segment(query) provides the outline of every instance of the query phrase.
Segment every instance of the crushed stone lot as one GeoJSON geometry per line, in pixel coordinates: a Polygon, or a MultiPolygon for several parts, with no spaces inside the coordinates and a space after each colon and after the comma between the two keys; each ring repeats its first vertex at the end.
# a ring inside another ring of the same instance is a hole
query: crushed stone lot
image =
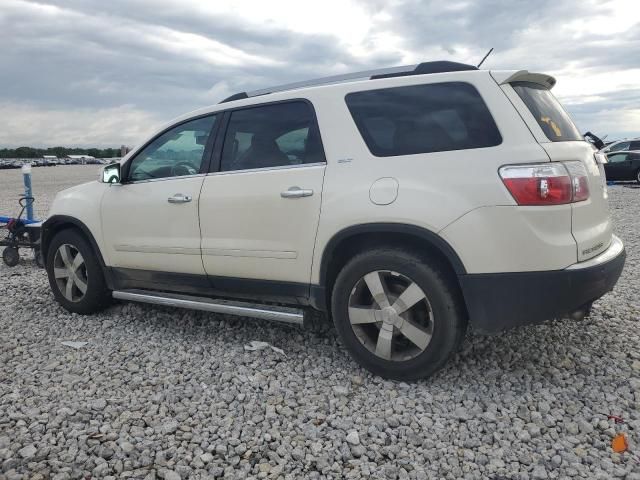
{"type": "MultiPolygon", "coordinates": [[[[403,384],[374,377],[356,365],[339,344],[333,328],[319,334],[275,323],[129,303],[116,304],[101,314],[85,317],[67,313],[53,299],[43,270],[38,269],[27,251],[18,267],[10,268],[0,263],[0,479],[162,478],[166,480],[219,478],[544,479],[640,479],[640,456],[613,453],[610,442],[617,432],[627,432],[631,451],[640,454],[640,190],[619,185],[608,188],[616,232],[627,245],[627,264],[617,287],[594,305],[591,317],[581,321],[566,320],[510,331],[499,336],[468,336],[460,352],[431,380],[403,384]],[[272,349],[244,350],[255,339],[282,349],[284,354],[272,349]],[[606,414],[621,415],[626,423],[617,426],[606,414]],[[66,341],[88,342],[67,347],[66,341]]],[[[61,166],[33,170],[38,215],[42,216],[57,189],[96,178],[97,166],[61,166]]],[[[21,188],[19,171],[0,171],[0,213],[12,210],[21,188]]]]}

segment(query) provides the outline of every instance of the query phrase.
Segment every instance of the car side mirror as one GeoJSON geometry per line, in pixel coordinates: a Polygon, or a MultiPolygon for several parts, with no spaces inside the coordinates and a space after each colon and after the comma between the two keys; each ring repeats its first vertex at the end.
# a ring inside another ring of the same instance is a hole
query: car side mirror
{"type": "Polygon", "coordinates": [[[113,184],[117,184],[121,182],[121,165],[118,163],[114,163],[106,166],[102,169],[102,175],[101,179],[102,183],[113,184]]]}

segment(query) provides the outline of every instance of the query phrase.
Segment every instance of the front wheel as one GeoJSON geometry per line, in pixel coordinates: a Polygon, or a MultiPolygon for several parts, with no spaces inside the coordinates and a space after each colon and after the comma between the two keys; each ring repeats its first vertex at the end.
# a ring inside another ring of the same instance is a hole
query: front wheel
{"type": "Polygon", "coordinates": [[[85,238],[79,233],[73,230],[64,230],[54,236],[49,247],[46,263],[46,268],[51,289],[57,301],[68,311],[80,314],[90,314],[102,310],[110,303],[111,297],[110,293],[106,286],[102,270],[95,253],[85,238]]]}
{"type": "Polygon", "coordinates": [[[640,183],[640,169],[638,169],[638,171],[636,173],[636,181],[639,185],[640,183]]]}
{"type": "Polygon", "coordinates": [[[342,341],[356,361],[373,373],[383,377],[401,380],[413,380],[430,376],[443,366],[462,341],[466,330],[467,319],[461,296],[454,282],[438,264],[409,251],[382,248],[365,252],[352,259],[340,272],[334,285],[332,299],[332,310],[335,326],[342,341]]]}

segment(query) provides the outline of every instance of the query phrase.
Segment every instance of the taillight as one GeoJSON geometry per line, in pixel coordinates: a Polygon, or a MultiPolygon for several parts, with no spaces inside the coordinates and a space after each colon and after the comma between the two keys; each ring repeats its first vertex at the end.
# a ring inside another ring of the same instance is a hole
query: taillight
{"type": "Polygon", "coordinates": [[[501,167],[499,173],[503,182],[518,204],[523,206],[546,205],[558,205],[585,200],[589,197],[588,179],[586,169],[582,163],[578,161],[576,162],[535,164],[531,165],[514,165],[501,167]]]}
{"type": "Polygon", "coordinates": [[[570,162],[563,162],[568,171],[572,179],[573,193],[573,202],[577,202],[587,200],[590,194],[589,190],[588,175],[585,165],[579,161],[574,161],[570,162]]]}

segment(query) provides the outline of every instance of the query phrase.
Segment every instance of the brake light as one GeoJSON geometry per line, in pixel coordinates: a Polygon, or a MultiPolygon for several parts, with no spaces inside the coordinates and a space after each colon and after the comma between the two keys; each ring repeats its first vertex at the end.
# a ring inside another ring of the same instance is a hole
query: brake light
{"type": "Polygon", "coordinates": [[[578,162],[554,163],[527,165],[514,165],[501,167],[499,173],[503,182],[518,204],[524,206],[557,205],[572,203],[588,199],[589,195],[589,189],[586,169],[582,163],[578,162]]]}

